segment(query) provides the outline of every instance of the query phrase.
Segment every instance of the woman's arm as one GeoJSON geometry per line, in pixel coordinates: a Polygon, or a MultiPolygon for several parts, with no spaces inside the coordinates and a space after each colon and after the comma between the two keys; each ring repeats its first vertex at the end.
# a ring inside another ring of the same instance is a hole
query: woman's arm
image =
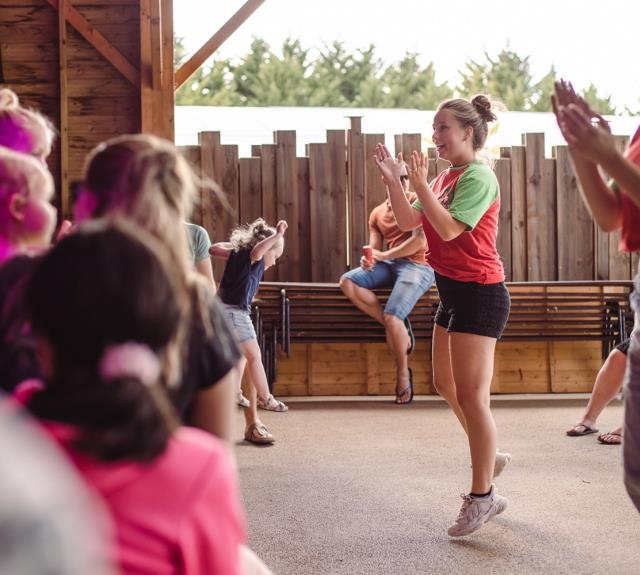
{"type": "Polygon", "coordinates": [[[403,231],[408,231],[416,228],[421,225],[421,214],[411,206],[405,194],[400,178],[402,167],[402,154],[398,154],[397,159],[393,158],[387,148],[382,144],[377,144],[373,157],[377,167],[387,188],[387,191],[398,227],[403,231]]]}
{"type": "Polygon", "coordinates": [[[427,161],[421,152],[414,151],[411,157],[409,175],[412,186],[415,191],[422,206],[424,215],[443,241],[451,241],[457,237],[466,230],[467,226],[462,222],[456,220],[438,200],[430,188],[427,182],[427,176],[428,170],[427,161]]]}
{"type": "Polygon", "coordinates": [[[612,232],[622,227],[622,207],[616,192],[605,183],[596,165],[585,158],[570,147],[570,153],[583,199],[599,228],[606,232],[612,232]]]}
{"type": "Polygon", "coordinates": [[[376,251],[374,248],[374,259],[379,260],[397,258],[402,258],[413,255],[420,250],[426,249],[427,242],[422,228],[416,228],[410,237],[400,244],[392,248],[385,251],[376,251]]]}
{"type": "Polygon", "coordinates": [[[250,257],[252,262],[258,261],[276,244],[279,239],[283,237],[288,225],[286,221],[282,220],[277,223],[276,230],[277,230],[275,234],[266,238],[255,245],[251,252],[250,257]]]}

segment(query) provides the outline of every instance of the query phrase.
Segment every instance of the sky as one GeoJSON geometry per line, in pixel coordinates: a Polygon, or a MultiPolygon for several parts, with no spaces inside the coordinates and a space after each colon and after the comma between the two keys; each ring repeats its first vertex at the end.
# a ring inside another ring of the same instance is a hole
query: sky
{"type": "MultiPolygon", "coordinates": [[[[459,83],[459,73],[468,59],[484,62],[484,53],[494,56],[507,45],[520,56],[528,56],[535,82],[554,66],[558,75],[571,80],[579,90],[593,82],[602,94],[611,95],[613,104],[620,109],[626,106],[635,111],[640,110],[640,79],[636,57],[640,0],[540,0],[529,2],[518,0],[449,0],[445,3],[415,0],[396,2],[376,0],[266,0],[218,51],[219,57],[234,58],[247,54],[253,37],[262,37],[277,51],[287,37],[300,39],[304,48],[319,48],[336,40],[342,41],[348,49],[364,48],[374,43],[378,57],[387,64],[399,61],[406,52],[416,52],[424,65],[433,62],[438,82],[449,82],[453,87],[459,83]]],[[[174,0],[174,34],[182,37],[189,53],[195,52],[246,0],[174,0]]]]}

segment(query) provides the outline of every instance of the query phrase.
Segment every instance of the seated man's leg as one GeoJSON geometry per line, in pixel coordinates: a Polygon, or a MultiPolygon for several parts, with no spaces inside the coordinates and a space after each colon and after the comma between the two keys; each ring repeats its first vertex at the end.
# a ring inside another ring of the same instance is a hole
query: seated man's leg
{"type": "Polygon", "coordinates": [[[340,287],[344,294],[362,311],[380,323],[384,325],[383,312],[382,307],[376,295],[371,290],[381,287],[391,286],[393,279],[389,266],[384,262],[377,262],[371,271],[358,268],[351,270],[343,275],[340,279],[340,287]]]}
{"type": "Polygon", "coordinates": [[[393,355],[396,366],[397,378],[396,390],[398,403],[407,403],[411,396],[407,351],[410,341],[404,321],[420,298],[431,286],[434,280],[433,270],[427,266],[422,266],[400,258],[394,262],[395,281],[392,292],[385,307],[384,314],[384,322],[388,346],[393,355]]]}

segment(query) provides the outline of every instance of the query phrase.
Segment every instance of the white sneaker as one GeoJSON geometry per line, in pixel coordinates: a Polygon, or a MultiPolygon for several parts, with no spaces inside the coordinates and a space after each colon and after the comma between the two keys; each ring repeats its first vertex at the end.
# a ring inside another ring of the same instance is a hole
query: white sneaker
{"type": "Polygon", "coordinates": [[[507,499],[497,494],[495,486],[493,484],[489,495],[481,498],[472,497],[468,495],[462,495],[463,503],[455,523],[448,530],[448,534],[453,537],[458,537],[468,535],[474,532],[495,516],[503,512],[507,506],[507,499]]]}
{"type": "Polygon", "coordinates": [[[503,471],[510,461],[511,459],[511,454],[497,450],[495,458],[493,477],[494,478],[498,477],[503,471]]]}

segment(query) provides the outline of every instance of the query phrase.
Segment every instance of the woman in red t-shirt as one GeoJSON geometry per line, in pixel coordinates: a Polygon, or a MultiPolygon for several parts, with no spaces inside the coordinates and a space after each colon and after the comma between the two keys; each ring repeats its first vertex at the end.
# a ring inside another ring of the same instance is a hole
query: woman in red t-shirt
{"type": "MultiPolygon", "coordinates": [[[[562,81],[556,83],[553,104],[560,129],[567,142],[584,200],[600,229],[608,232],[621,230],[620,250],[629,252],[640,251],[640,127],[636,132],[627,151],[624,155],[617,150],[607,123],[602,116],[592,111],[586,101],[576,94],[570,83],[562,81]],[[613,179],[608,183],[602,178],[599,166],[613,179]]],[[[631,304],[635,312],[634,329],[630,339],[625,378],[625,421],[623,433],[623,453],[626,489],[636,507],[640,512],[640,269],[634,280],[634,289],[630,296],[631,304]]]]}
{"type": "Polygon", "coordinates": [[[496,341],[500,338],[509,314],[510,300],[504,281],[504,270],[496,248],[497,225],[500,206],[499,186],[492,170],[477,160],[476,154],[484,145],[488,131],[488,123],[496,119],[487,96],[476,96],[471,102],[461,99],[450,100],[441,104],[435,114],[433,138],[439,157],[452,164],[429,185],[427,179],[427,163],[421,153],[414,152],[410,160],[410,180],[419,200],[412,205],[406,200],[400,180],[402,157],[392,158],[385,146],[377,145],[375,160],[388,189],[394,213],[400,229],[407,230],[423,226],[428,246],[426,258],[436,273],[436,281],[441,301],[436,316],[432,342],[434,383],[438,391],[449,403],[468,435],[472,464],[472,481],[470,494],[464,496],[461,510],[456,521],[448,531],[451,536],[469,535],[506,508],[507,500],[496,493],[492,480],[503,468],[511,456],[496,451],[497,432],[489,404],[496,341]]]}

